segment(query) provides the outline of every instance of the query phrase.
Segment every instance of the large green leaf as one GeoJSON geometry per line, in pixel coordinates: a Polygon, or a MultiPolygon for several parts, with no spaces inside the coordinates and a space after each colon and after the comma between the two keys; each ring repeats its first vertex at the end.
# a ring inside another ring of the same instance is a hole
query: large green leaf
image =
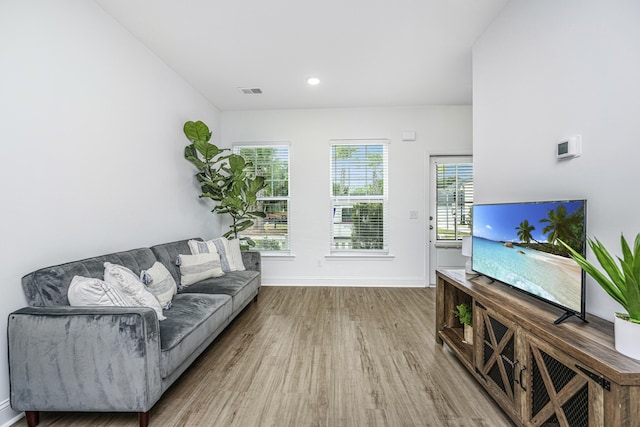
{"type": "Polygon", "coordinates": [[[206,141],[195,141],[193,144],[198,152],[202,155],[206,162],[211,161],[215,156],[219,154],[220,151],[217,146],[206,141]]]}
{"type": "Polygon", "coordinates": [[[189,144],[191,145],[186,146],[184,150],[184,155],[185,159],[189,161],[195,165],[197,169],[202,169],[206,167],[206,164],[199,159],[197,155],[197,153],[193,144],[189,144]]]}
{"type": "Polygon", "coordinates": [[[235,154],[231,154],[228,159],[230,168],[233,174],[238,174],[238,175],[243,172],[246,166],[246,162],[242,156],[235,154]]]}
{"type": "Polygon", "coordinates": [[[183,130],[188,139],[193,142],[208,142],[211,138],[212,133],[209,129],[207,125],[201,121],[187,121],[184,125],[183,130]]]}
{"type": "Polygon", "coordinates": [[[265,183],[265,178],[262,176],[256,176],[254,179],[249,182],[249,191],[255,194],[256,194],[267,185],[265,183]]]}
{"type": "Polygon", "coordinates": [[[252,226],[254,223],[252,220],[246,219],[236,223],[236,231],[239,232],[243,231],[252,226]]]}
{"type": "Polygon", "coordinates": [[[226,207],[235,209],[236,211],[240,211],[244,206],[243,200],[238,197],[232,196],[226,196],[221,202],[222,205],[226,207]]]}
{"type": "Polygon", "coordinates": [[[240,238],[241,241],[246,243],[244,246],[241,242],[241,249],[243,250],[247,250],[256,245],[256,242],[248,236],[244,236],[240,238]]]}

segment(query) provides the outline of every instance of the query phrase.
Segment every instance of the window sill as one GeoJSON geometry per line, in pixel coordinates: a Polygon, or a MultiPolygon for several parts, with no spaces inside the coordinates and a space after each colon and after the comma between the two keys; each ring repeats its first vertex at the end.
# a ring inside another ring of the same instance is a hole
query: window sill
{"type": "Polygon", "coordinates": [[[458,249],[462,248],[462,242],[460,241],[449,241],[451,242],[443,241],[439,241],[435,243],[435,247],[437,248],[454,249],[458,249]]]}
{"type": "Polygon", "coordinates": [[[295,259],[295,254],[293,254],[287,251],[278,252],[270,251],[263,251],[265,252],[260,252],[262,258],[273,260],[291,260],[295,259]]]}
{"type": "Polygon", "coordinates": [[[368,260],[366,261],[375,260],[394,260],[396,255],[386,254],[376,254],[354,253],[342,253],[340,254],[330,254],[324,256],[325,260],[329,261],[336,260],[368,260]]]}

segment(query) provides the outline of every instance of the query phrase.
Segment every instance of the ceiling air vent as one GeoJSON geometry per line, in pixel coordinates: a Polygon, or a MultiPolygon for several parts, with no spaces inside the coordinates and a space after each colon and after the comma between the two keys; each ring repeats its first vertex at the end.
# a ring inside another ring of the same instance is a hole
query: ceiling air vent
{"type": "Polygon", "coordinates": [[[259,95],[263,93],[261,89],[259,88],[255,88],[239,87],[241,88],[237,88],[241,91],[242,94],[247,95],[259,95]]]}

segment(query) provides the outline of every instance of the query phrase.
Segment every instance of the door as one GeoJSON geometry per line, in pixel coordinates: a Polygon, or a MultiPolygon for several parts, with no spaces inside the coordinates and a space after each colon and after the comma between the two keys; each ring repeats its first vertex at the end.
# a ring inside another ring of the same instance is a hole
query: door
{"type": "Polygon", "coordinates": [[[430,181],[429,234],[429,283],[434,284],[436,279],[435,272],[437,268],[445,267],[463,268],[467,259],[461,255],[461,247],[462,237],[471,235],[471,211],[473,203],[473,168],[471,156],[430,156],[430,181]]]}
{"type": "Polygon", "coordinates": [[[525,425],[534,427],[543,426],[574,427],[604,426],[604,396],[610,393],[610,382],[600,374],[585,366],[558,349],[527,334],[527,374],[523,387],[526,392],[523,415],[525,425]]]}
{"type": "Polygon", "coordinates": [[[476,333],[475,357],[476,373],[485,381],[485,385],[492,396],[506,412],[516,419],[520,419],[520,386],[525,369],[517,357],[517,327],[515,323],[508,319],[476,302],[474,308],[474,329],[476,333]]]}

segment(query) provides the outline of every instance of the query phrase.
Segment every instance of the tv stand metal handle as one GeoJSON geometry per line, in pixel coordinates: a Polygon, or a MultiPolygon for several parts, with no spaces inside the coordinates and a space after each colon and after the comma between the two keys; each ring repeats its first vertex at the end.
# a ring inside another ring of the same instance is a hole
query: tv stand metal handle
{"type": "Polygon", "coordinates": [[[526,372],[526,366],[521,366],[518,378],[520,379],[516,382],[518,382],[520,386],[523,391],[526,391],[526,387],[524,385],[523,374],[525,370],[526,372]]]}

